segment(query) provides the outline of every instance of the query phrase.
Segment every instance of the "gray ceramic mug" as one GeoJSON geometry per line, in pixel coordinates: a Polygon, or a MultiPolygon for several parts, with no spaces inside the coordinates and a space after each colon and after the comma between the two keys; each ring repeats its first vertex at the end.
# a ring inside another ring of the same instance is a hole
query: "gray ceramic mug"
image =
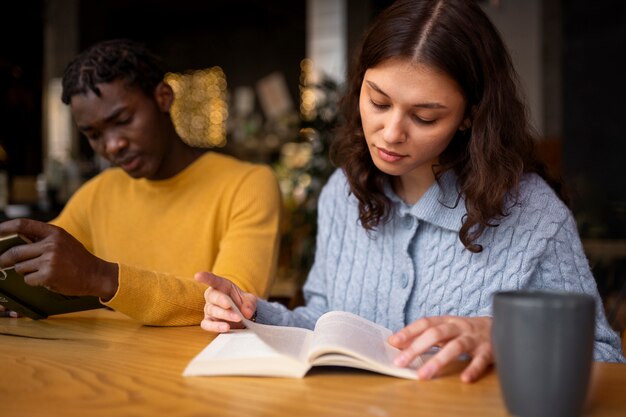
{"type": "Polygon", "coordinates": [[[587,294],[513,291],[495,293],[493,300],[493,323],[492,330],[496,368],[507,408],[511,414],[521,417],[568,417],[581,415],[585,404],[590,377],[594,341],[595,319],[595,299],[587,294]]]}

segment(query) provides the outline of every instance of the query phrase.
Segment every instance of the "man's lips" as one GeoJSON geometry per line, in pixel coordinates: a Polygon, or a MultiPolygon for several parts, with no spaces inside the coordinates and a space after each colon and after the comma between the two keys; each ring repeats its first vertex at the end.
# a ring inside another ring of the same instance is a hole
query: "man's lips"
{"type": "Polygon", "coordinates": [[[134,156],[127,157],[123,159],[115,161],[115,165],[119,166],[120,167],[126,171],[131,171],[137,168],[138,165],[140,161],[139,155],[132,155],[134,156]]]}

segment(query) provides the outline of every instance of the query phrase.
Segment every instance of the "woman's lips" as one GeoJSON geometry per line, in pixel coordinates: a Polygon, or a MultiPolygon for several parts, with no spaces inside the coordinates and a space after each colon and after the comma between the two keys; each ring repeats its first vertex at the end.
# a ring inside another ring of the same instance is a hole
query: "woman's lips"
{"type": "Polygon", "coordinates": [[[378,154],[381,159],[387,162],[396,162],[403,158],[405,155],[398,154],[387,150],[383,148],[379,148],[377,147],[378,154]]]}

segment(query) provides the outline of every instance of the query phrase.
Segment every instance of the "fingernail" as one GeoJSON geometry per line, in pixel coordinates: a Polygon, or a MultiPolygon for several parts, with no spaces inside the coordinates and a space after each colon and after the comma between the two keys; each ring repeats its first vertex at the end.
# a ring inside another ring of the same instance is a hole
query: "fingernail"
{"type": "Polygon", "coordinates": [[[431,379],[434,374],[436,370],[434,366],[430,365],[425,365],[418,369],[418,374],[421,380],[422,379],[427,379],[425,380],[431,379]]]}
{"type": "Polygon", "coordinates": [[[394,360],[394,364],[399,367],[404,367],[408,363],[408,359],[406,355],[402,354],[399,354],[394,360]]]}
{"type": "Polygon", "coordinates": [[[470,383],[474,380],[474,376],[473,373],[470,373],[466,372],[462,374],[461,377],[462,382],[466,383],[470,383]]]}
{"type": "Polygon", "coordinates": [[[19,314],[18,313],[14,311],[10,311],[9,314],[10,317],[17,318],[19,317],[19,314]]]}
{"type": "Polygon", "coordinates": [[[392,335],[391,334],[391,338],[397,343],[403,342],[404,340],[405,339],[403,334],[401,333],[397,333],[392,335]]]}

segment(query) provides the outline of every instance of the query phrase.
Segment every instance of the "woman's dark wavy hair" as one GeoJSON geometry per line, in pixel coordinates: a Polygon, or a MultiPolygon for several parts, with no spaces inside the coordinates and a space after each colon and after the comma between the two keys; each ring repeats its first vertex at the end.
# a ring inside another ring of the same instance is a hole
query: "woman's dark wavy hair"
{"type": "Polygon", "coordinates": [[[163,79],[166,73],[164,63],[142,44],[128,39],[116,39],[100,42],[90,47],[74,58],[67,66],[64,72],[62,98],[63,103],[69,104],[72,96],[79,94],[84,94],[91,90],[98,96],[102,95],[96,84],[111,82],[118,79],[124,79],[128,85],[137,87],[147,95],[152,96],[156,87],[163,79]]]}
{"type": "Polygon", "coordinates": [[[509,194],[516,198],[521,176],[528,171],[539,174],[561,195],[560,185],[548,177],[546,169],[535,153],[535,135],[529,122],[526,107],[518,91],[518,79],[509,54],[497,30],[479,6],[473,0],[398,0],[381,14],[365,34],[352,67],[346,93],[342,99],[341,110],[344,121],[331,148],[331,161],[345,172],[353,194],[359,201],[359,218],[364,229],[373,230],[380,222],[389,220],[392,204],[382,190],[389,176],[377,169],[372,160],[364,137],[359,110],[359,95],[366,70],[392,58],[401,58],[436,68],[451,76],[459,85],[467,101],[466,112],[472,123],[471,128],[463,132],[458,131],[448,147],[439,158],[439,164],[433,168],[436,178],[451,168],[457,175],[460,194],[464,196],[467,213],[460,230],[460,240],[471,252],[480,252],[483,247],[474,243],[487,227],[497,226],[495,221],[507,215],[506,200],[509,194]]]}

